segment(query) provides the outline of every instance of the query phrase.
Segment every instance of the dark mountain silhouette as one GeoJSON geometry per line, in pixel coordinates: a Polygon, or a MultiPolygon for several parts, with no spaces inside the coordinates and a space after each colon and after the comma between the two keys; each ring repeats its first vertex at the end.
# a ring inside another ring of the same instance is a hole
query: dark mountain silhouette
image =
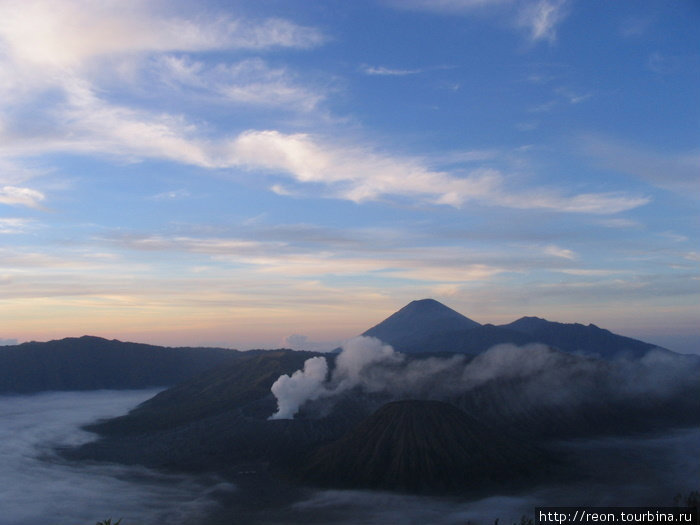
{"type": "MultiPolygon", "coordinates": [[[[495,484],[535,483],[551,469],[573,480],[578,473],[560,469],[550,454],[557,440],[639,433],[700,424],[700,359],[670,353],[651,354],[651,362],[660,359],[660,372],[644,360],[609,360],[576,354],[589,353],[608,357],[628,353],[637,357],[654,347],[593,326],[567,325],[529,317],[504,326],[480,325],[434,300],[414,301],[366,332],[408,353],[403,360],[362,373],[374,374],[371,388],[356,387],[304,403],[294,419],[270,420],[278,405],[269,388],[281,376],[302,369],[305,361],[318,353],[285,350],[242,352],[212,350],[220,361],[213,367],[168,389],[123,416],[87,426],[101,437],[96,441],[62,451],[68,458],[138,464],[175,470],[215,472],[234,479],[238,487],[249,486],[258,494],[273,479],[294,487],[300,482],[325,486],[385,489],[429,493],[472,490],[495,484]],[[382,373],[397,373],[404,369],[414,378],[424,370],[438,371],[410,391],[411,399],[382,373]],[[494,344],[542,342],[549,347],[504,348],[486,353],[494,344]],[[463,354],[440,362],[436,355],[463,354]],[[240,472],[258,473],[243,482],[240,472]]],[[[82,351],[75,353],[76,340],[61,341],[69,355],[78,355],[76,377],[60,369],[64,360],[53,361],[60,377],[90,388],[104,388],[108,378],[124,373],[130,384],[142,384],[149,374],[130,376],[139,370],[163,371],[162,365],[180,356],[182,360],[171,366],[173,378],[187,360],[187,372],[194,375],[191,352],[201,357],[202,349],[167,349],[87,338],[82,351]],[[78,381],[96,369],[94,382],[78,381]]],[[[55,354],[37,356],[49,373],[55,354]]],[[[331,371],[337,356],[326,355],[331,371]]]]}
{"type": "Polygon", "coordinates": [[[414,300],[377,325],[364,332],[362,335],[375,337],[391,345],[398,351],[409,353],[433,351],[421,349],[423,344],[428,344],[432,338],[445,333],[473,329],[481,325],[433,299],[414,300]]]}
{"type": "Polygon", "coordinates": [[[459,353],[476,355],[498,344],[510,343],[517,345],[532,343],[542,343],[567,352],[598,356],[606,358],[621,357],[639,357],[658,346],[619,335],[593,325],[567,324],[549,321],[535,317],[524,317],[510,324],[495,326],[491,324],[481,325],[433,299],[423,299],[410,303],[377,325],[366,331],[362,335],[375,337],[392,346],[398,351],[411,354],[420,353],[459,353]]]}
{"type": "MultiPolygon", "coordinates": [[[[0,348],[0,393],[27,393],[48,390],[77,390],[135,388],[173,385],[211,368],[235,361],[242,353],[233,350],[210,348],[171,348],[84,336],[40,343],[34,342],[0,348]]],[[[432,299],[424,299],[412,302],[363,334],[378,338],[401,352],[410,354],[431,353],[457,353],[477,355],[497,344],[510,343],[521,346],[528,343],[542,343],[563,351],[611,358],[621,356],[640,357],[656,346],[616,334],[593,325],[567,324],[548,321],[534,317],[525,317],[504,326],[482,325],[432,299]]]]}
{"type": "Polygon", "coordinates": [[[234,350],[210,348],[171,348],[110,340],[97,337],[84,336],[79,338],[69,338],[45,342],[30,342],[12,346],[0,347],[0,393],[29,393],[50,390],[126,389],[173,385],[208,369],[235,361],[242,353],[234,350]]]}
{"type": "Polygon", "coordinates": [[[234,363],[217,367],[163,391],[140,405],[126,415],[88,426],[88,430],[113,435],[121,435],[172,428],[226,412],[240,411],[241,415],[267,419],[276,409],[276,402],[270,390],[273,383],[283,374],[290,374],[302,368],[305,360],[320,354],[308,352],[285,350],[271,350],[257,353],[244,352],[234,363]]]}
{"type": "Polygon", "coordinates": [[[528,335],[535,341],[547,344],[568,352],[596,355],[607,358],[624,356],[631,357],[639,357],[658,346],[616,334],[591,324],[586,326],[578,323],[568,324],[548,321],[537,317],[523,317],[513,322],[499,327],[528,335]]]}
{"type": "MultiPolygon", "coordinates": [[[[620,395],[617,383],[618,364],[550,349],[549,367],[530,375],[496,375],[472,388],[428,391],[422,399],[448,401],[453,407],[429,404],[402,409],[361,423],[386,402],[403,400],[387,391],[365,392],[356,387],[330,399],[321,399],[305,404],[294,419],[268,420],[276,409],[276,401],[269,388],[278,377],[301,369],[305,360],[317,354],[282,350],[243,355],[232,365],[222,366],[170,388],[125,415],[85,427],[100,434],[101,439],[64,452],[69,458],[141,464],[153,467],[192,471],[212,471],[225,474],[251,470],[295,480],[303,470],[302,480],[321,485],[392,489],[425,492],[474,488],[459,473],[460,469],[477,470],[479,483],[494,483],[503,478],[515,482],[532,481],[549,467],[549,457],[538,454],[539,447],[553,440],[645,432],[700,423],[700,381],[696,381],[699,360],[679,356],[688,372],[686,383],[665,394],[620,395]],[[448,455],[459,469],[444,467],[448,455]],[[459,443],[469,444],[468,449],[455,449],[459,443]],[[481,468],[479,461],[486,461],[491,466],[481,468]],[[378,474],[387,469],[386,479],[378,474]]],[[[429,365],[434,356],[409,356],[414,371],[429,365]]],[[[521,357],[526,362],[528,350],[521,357]]]]}
{"type": "Polygon", "coordinates": [[[297,418],[290,420],[268,420],[269,416],[276,410],[276,401],[270,390],[272,384],[281,374],[291,374],[302,367],[305,360],[317,354],[287,350],[273,350],[243,356],[234,364],[217,368],[162,392],[137,407],[127,415],[87,425],[86,429],[100,434],[103,439],[63,452],[69,458],[141,464],[152,467],[194,471],[212,471],[225,472],[244,464],[257,470],[293,471],[308,453],[323,445],[339,438],[370,412],[361,408],[363,400],[348,399],[335,413],[323,418],[297,418]]]}
{"type": "Polygon", "coordinates": [[[341,439],[318,450],[303,471],[304,479],[327,486],[399,490],[413,492],[438,492],[480,489],[497,484],[501,487],[512,480],[527,478],[531,480],[543,472],[544,454],[532,446],[510,439],[450,404],[438,401],[406,400],[387,403],[341,439]]]}
{"type": "Polygon", "coordinates": [[[481,353],[498,344],[508,343],[518,345],[538,342],[536,338],[529,334],[507,329],[489,324],[484,324],[471,329],[436,333],[422,340],[417,344],[405,343],[402,347],[404,353],[416,354],[421,353],[458,353],[472,355],[481,353]]]}

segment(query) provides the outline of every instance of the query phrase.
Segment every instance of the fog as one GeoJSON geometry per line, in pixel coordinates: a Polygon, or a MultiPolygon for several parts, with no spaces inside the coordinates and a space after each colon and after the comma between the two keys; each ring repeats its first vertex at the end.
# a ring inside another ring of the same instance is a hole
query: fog
{"type": "Polygon", "coordinates": [[[215,507],[213,493],[235,489],[231,485],[212,479],[161,474],[141,467],[104,464],[71,463],[59,458],[54,449],[58,446],[76,445],[94,439],[94,435],[79,429],[81,425],[98,419],[120,415],[154,395],[156,390],[128,391],[55,392],[24,396],[0,396],[0,524],[5,525],[90,525],[110,517],[116,520],[123,517],[123,525],[166,523],[173,525],[199,524],[202,516],[215,507]]]}
{"type": "Polygon", "coordinates": [[[563,455],[575,452],[584,480],[570,485],[555,484],[532,487],[519,493],[490,495],[473,500],[411,496],[382,492],[358,491],[305,491],[296,502],[267,509],[245,509],[240,502],[231,504],[225,509],[215,502],[215,496],[236,494],[234,486],[211,477],[167,475],[139,467],[65,462],[54,453],[54,447],[82,443],[95,437],[79,429],[80,424],[124,413],[156,392],[152,390],[49,393],[27,396],[0,396],[0,509],[0,525],[91,525],[108,517],[123,518],[123,525],[148,525],[158,523],[173,525],[199,525],[218,523],[284,525],[297,524],[412,524],[461,525],[469,521],[491,525],[496,517],[504,525],[518,521],[523,514],[533,515],[534,507],[540,505],[669,505],[676,493],[697,490],[700,483],[700,428],[670,431],[663,434],[632,438],[612,438],[563,442],[555,445],[563,455]]]}

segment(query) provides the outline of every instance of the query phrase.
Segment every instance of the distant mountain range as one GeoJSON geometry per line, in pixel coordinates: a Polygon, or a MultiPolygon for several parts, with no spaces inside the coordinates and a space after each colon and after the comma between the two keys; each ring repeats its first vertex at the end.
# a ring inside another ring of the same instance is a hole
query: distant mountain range
{"type": "Polygon", "coordinates": [[[523,317],[511,323],[498,326],[490,324],[481,325],[439,302],[431,299],[413,301],[377,325],[362,334],[375,337],[393,346],[395,350],[409,354],[442,352],[472,354],[478,354],[498,344],[509,343],[520,345],[531,343],[542,343],[566,352],[610,358],[624,356],[639,357],[658,346],[619,335],[593,325],[565,324],[534,317],[523,317]]]}
{"type": "MultiPolygon", "coordinates": [[[[28,393],[49,390],[126,389],[174,385],[209,369],[234,362],[247,352],[214,348],[173,348],[103,339],[98,337],[85,336],[45,342],[32,342],[11,346],[0,347],[0,393],[28,393]]],[[[535,317],[525,317],[506,325],[479,324],[432,298],[412,302],[362,334],[378,338],[403,353],[411,354],[442,353],[479,354],[498,344],[507,343],[518,345],[541,343],[566,352],[608,358],[624,356],[639,357],[657,346],[616,334],[593,325],[556,323],[535,317]]]]}
{"type": "MultiPolygon", "coordinates": [[[[269,419],[278,407],[270,388],[281,375],[290,376],[303,369],[306,360],[323,354],[288,350],[234,353],[235,358],[161,392],[126,415],[88,425],[86,429],[100,434],[100,440],[62,451],[70,459],[130,463],[186,471],[212,471],[233,479],[244,499],[270,483],[395,490],[426,493],[469,492],[497,484],[534,486],[540,479],[559,476],[568,481],[576,478],[575,467],[553,454],[549,444],[568,439],[625,435],[700,424],[700,359],[663,350],[644,357],[655,346],[617,335],[592,325],[560,324],[528,316],[503,326],[480,325],[435,300],[414,301],[365,333],[393,345],[406,355],[360,372],[373,379],[371,388],[357,387],[307,400],[292,419],[269,419]],[[429,388],[395,389],[424,373],[429,388]],[[399,380],[377,383],[381,377],[394,378],[402,370],[399,380]],[[499,343],[514,343],[517,347],[490,348],[499,343]],[[600,359],[627,355],[633,359],[600,359]]],[[[340,367],[338,354],[325,354],[330,371],[340,367]]]]}
{"type": "Polygon", "coordinates": [[[133,389],[173,385],[214,367],[232,363],[242,354],[238,351],[213,348],[171,348],[112,340],[88,336],[44,342],[30,342],[17,345],[0,347],[0,393],[28,393],[50,390],[133,389]]]}

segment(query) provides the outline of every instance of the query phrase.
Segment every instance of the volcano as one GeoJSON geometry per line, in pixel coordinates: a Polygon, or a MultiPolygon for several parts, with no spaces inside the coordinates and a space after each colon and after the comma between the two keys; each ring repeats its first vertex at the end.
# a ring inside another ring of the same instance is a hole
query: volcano
{"type": "Polygon", "coordinates": [[[375,337],[393,346],[395,350],[410,353],[421,352],[421,346],[427,343],[432,339],[442,334],[473,329],[482,325],[433,299],[414,300],[375,326],[366,331],[361,335],[375,337]]]}
{"type": "Polygon", "coordinates": [[[341,439],[316,451],[303,473],[305,481],[322,485],[346,488],[365,488],[427,493],[439,493],[482,489],[487,486],[506,483],[512,479],[532,478],[543,463],[543,455],[538,450],[511,440],[449,403],[426,400],[406,400],[387,403],[341,439]]]}

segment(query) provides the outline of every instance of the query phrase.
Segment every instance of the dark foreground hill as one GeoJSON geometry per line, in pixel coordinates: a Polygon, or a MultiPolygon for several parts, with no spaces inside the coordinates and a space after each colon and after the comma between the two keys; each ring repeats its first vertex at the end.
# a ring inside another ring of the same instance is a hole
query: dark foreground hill
{"type": "Polygon", "coordinates": [[[125,415],[90,425],[85,428],[100,434],[102,439],[63,453],[73,459],[84,459],[147,465],[151,467],[200,472],[205,471],[234,472],[242,465],[256,465],[257,471],[264,465],[274,471],[292,472],[310,451],[340,437],[368,413],[349,408],[323,418],[267,419],[276,411],[276,401],[269,388],[281,374],[290,374],[303,367],[304,361],[316,354],[287,350],[278,350],[243,356],[234,364],[217,368],[162,392],[125,415]]]}
{"type": "Polygon", "coordinates": [[[511,439],[505,434],[481,422],[450,404],[438,401],[420,400],[407,400],[387,403],[341,439],[318,450],[303,470],[303,479],[326,486],[399,490],[414,492],[442,493],[469,490],[482,490],[497,484],[501,489],[513,480],[534,479],[546,472],[546,459],[542,452],[524,442],[511,439]]]}
{"type": "Polygon", "coordinates": [[[418,370],[433,370],[433,385],[418,402],[392,404],[369,416],[388,402],[406,400],[391,387],[364,389],[360,385],[332,396],[307,402],[293,419],[268,420],[278,407],[270,388],[278,377],[302,369],[305,360],[317,354],[284,350],[245,355],[231,365],[223,366],[162,392],[126,415],[86,427],[100,434],[99,440],[63,452],[69,458],[126,463],[195,472],[211,471],[235,478],[241,472],[264,473],[265,479],[288,479],[326,486],[344,486],[425,492],[470,490],[506,479],[515,483],[535,483],[551,464],[540,448],[559,439],[620,435],[700,424],[700,361],[686,356],[672,357],[670,363],[621,364],[569,354],[539,346],[487,353],[473,358],[462,356],[440,358],[443,366],[436,366],[438,357],[409,356],[403,364],[377,365],[363,372],[376,379],[383,373],[407,373],[406,380],[413,380],[418,370]],[[468,478],[460,474],[461,470],[472,473],[468,478]]]}
{"type": "Polygon", "coordinates": [[[0,347],[0,393],[30,393],[51,390],[130,389],[173,385],[214,367],[234,362],[242,353],[234,350],[210,348],[170,348],[85,336],[45,342],[31,342],[13,346],[0,347]]]}

